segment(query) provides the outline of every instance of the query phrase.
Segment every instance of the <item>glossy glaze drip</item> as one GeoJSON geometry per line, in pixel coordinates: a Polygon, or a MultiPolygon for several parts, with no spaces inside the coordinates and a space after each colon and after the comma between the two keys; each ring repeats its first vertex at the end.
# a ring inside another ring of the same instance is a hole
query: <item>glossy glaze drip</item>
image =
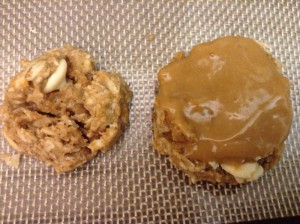
{"type": "Polygon", "coordinates": [[[274,148],[283,147],[283,143],[288,134],[292,118],[291,105],[289,98],[289,84],[288,79],[284,77],[274,60],[258,43],[251,39],[240,37],[226,37],[196,46],[186,58],[180,54],[173,62],[161,69],[158,75],[159,83],[159,93],[156,100],[156,107],[165,110],[172,123],[181,129],[189,140],[184,149],[185,155],[192,160],[227,162],[234,162],[253,161],[258,157],[264,157],[272,153],[274,148]]]}

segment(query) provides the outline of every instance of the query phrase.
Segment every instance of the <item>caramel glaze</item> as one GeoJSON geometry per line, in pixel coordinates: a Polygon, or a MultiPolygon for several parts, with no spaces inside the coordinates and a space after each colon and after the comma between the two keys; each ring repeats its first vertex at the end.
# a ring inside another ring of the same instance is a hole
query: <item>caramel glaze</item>
{"type": "MultiPolygon", "coordinates": [[[[222,38],[195,46],[186,58],[182,52],[175,57],[174,61],[160,70],[158,75],[159,83],[159,93],[156,100],[156,107],[165,111],[170,121],[182,131],[188,140],[183,149],[186,157],[192,160],[205,161],[215,161],[221,163],[240,163],[252,161],[268,156],[276,149],[284,147],[284,141],[288,135],[292,119],[292,113],[289,95],[289,80],[282,75],[281,69],[275,61],[256,41],[247,38],[230,36],[222,38]]],[[[178,143],[182,144],[179,139],[178,143]]]]}

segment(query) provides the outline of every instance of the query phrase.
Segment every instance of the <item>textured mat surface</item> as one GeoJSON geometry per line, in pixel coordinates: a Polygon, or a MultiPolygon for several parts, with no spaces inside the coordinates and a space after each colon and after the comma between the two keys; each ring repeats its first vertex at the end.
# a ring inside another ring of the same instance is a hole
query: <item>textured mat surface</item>
{"type": "MultiPolygon", "coordinates": [[[[108,3],[87,1],[32,1],[28,2],[3,0],[0,4],[1,27],[0,32],[0,94],[2,98],[10,77],[20,70],[19,59],[31,59],[49,49],[67,44],[83,47],[95,57],[99,67],[107,70],[115,69],[125,77],[134,92],[134,98],[131,110],[131,124],[112,150],[98,157],[70,174],[58,175],[39,161],[23,156],[19,169],[15,170],[0,162],[0,222],[20,222],[39,223],[64,222],[85,223],[94,221],[112,223],[168,223],[175,221],[186,223],[220,223],[300,215],[300,59],[300,1],[224,1],[220,2],[204,1],[160,1],[165,3],[144,0],[136,1],[117,1],[108,3]],[[157,80],[156,76],[159,68],[169,62],[175,52],[182,50],[188,52],[193,45],[225,35],[241,35],[253,38],[268,44],[273,55],[282,62],[285,75],[290,79],[294,113],[294,120],[282,162],[262,178],[254,183],[237,187],[224,187],[207,183],[192,185],[183,173],[172,167],[165,157],[159,155],[151,148],[151,112],[157,80]]],[[[0,151],[15,154],[0,135],[0,151]]]]}

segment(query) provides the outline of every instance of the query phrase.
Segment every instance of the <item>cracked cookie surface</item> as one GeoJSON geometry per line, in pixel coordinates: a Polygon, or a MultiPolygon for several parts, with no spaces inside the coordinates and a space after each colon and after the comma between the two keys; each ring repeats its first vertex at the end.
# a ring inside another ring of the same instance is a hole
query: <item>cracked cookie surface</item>
{"type": "Polygon", "coordinates": [[[23,70],[11,79],[3,103],[1,110],[3,125],[2,133],[13,148],[20,152],[31,156],[43,161],[52,166],[59,173],[71,171],[94,157],[98,151],[104,152],[110,148],[124,129],[129,120],[129,106],[132,94],[122,77],[115,73],[109,73],[95,69],[94,60],[89,54],[82,50],[71,46],[67,46],[49,51],[32,61],[21,61],[23,70]]]}

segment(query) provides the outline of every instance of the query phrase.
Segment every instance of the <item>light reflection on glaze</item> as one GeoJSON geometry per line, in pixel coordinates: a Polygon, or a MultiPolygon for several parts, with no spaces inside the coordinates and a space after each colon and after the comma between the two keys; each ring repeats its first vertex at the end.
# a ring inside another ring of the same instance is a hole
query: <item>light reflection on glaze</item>
{"type": "Polygon", "coordinates": [[[215,117],[219,114],[218,113],[222,106],[218,101],[209,101],[199,104],[193,104],[190,102],[186,103],[188,104],[183,107],[184,116],[191,120],[192,120],[197,123],[209,122],[215,117]]]}

